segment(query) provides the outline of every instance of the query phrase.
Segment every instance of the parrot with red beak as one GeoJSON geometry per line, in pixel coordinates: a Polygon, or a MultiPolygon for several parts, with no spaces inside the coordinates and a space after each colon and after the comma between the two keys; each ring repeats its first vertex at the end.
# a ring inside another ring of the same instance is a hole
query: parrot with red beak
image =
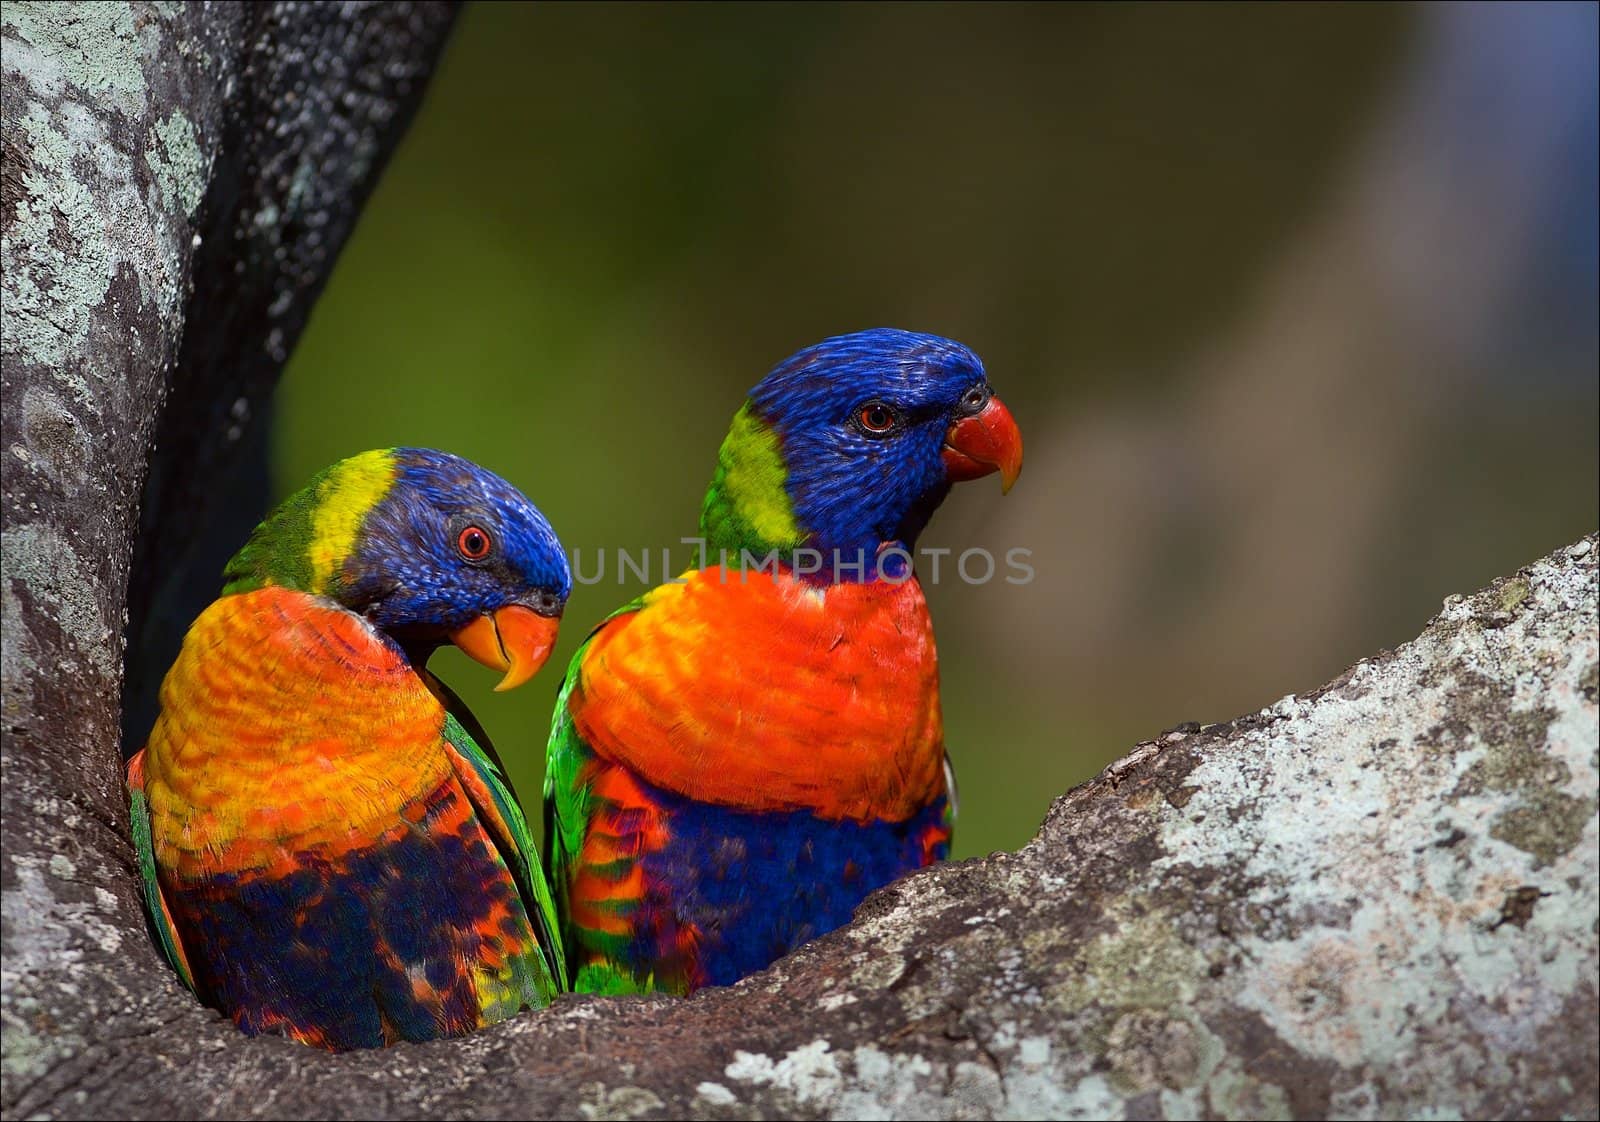
{"type": "Polygon", "coordinates": [[[565,554],[545,517],[506,481],[457,456],[422,448],[371,451],[334,464],[269,515],[225,569],[222,593],[194,622],[160,692],[161,711],[145,746],[127,765],[134,837],[153,931],[184,982],[248,1033],[279,1033],[309,1045],[338,1050],[457,1035],[547,1003],[567,985],[552,900],[525,821],[481,727],[425,665],[433,650],[448,642],[503,675],[499,690],[525,683],[548,658],[571,583],[565,554]]]}
{"type": "Polygon", "coordinates": [[[688,993],[704,985],[731,983],[845,921],[868,892],[947,855],[956,795],[943,739],[936,650],[928,608],[910,560],[917,537],[954,483],[997,473],[1008,491],[1022,468],[1021,434],[973,351],[946,338],[880,328],[825,340],[786,359],[755,387],[734,417],[701,510],[702,564],[618,610],[591,634],[570,665],[553,721],[545,784],[546,852],[576,991],[688,993]]]}

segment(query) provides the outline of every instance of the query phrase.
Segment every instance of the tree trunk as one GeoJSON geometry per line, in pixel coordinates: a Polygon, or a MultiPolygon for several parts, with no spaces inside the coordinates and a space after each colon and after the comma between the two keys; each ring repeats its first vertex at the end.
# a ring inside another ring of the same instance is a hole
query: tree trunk
{"type": "Polygon", "coordinates": [[[0,11],[0,263],[3,267],[3,512],[4,1024],[4,1102],[7,1112],[35,1076],[66,1055],[91,1061],[122,1034],[107,1010],[120,994],[159,993],[166,981],[142,971],[143,939],[120,943],[131,902],[117,742],[125,645],[131,649],[130,724],[148,729],[157,668],[169,665],[183,626],[215,592],[219,560],[194,556],[194,545],[239,540],[263,511],[261,409],[365,198],[413,112],[455,15],[450,4],[8,3],[0,11]],[[103,990],[87,984],[76,1006],[64,1008],[79,980],[125,959],[135,968],[103,990]]]}
{"type": "Polygon", "coordinates": [[[1225,725],[1191,726],[1158,737],[1058,801],[1024,850],[924,871],[871,897],[851,924],[738,985],[685,1000],[572,998],[463,1040],[333,1056],[274,1038],[246,1038],[183,990],[150,943],[140,911],[117,748],[124,612],[137,633],[190,541],[222,505],[251,424],[433,63],[453,13],[440,5],[7,4],[4,10],[4,837],[3,1106],[6,1117],[774,1117],[1595,1116],[1597,1107],[1597,816],[1600,668],[1594,535],[1446,608],[1413,643],[1363,662],[1329,685],[1225,725]]]}

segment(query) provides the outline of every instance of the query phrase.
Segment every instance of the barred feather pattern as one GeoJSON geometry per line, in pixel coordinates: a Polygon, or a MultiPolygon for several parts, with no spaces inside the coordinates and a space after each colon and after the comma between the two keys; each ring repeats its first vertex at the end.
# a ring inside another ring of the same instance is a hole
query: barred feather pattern
{"type": "Polygon", "coordinates": [[[162,689],[162,713],[145,748],[130,766],[130,785],[148,808],[150,842],[163,912],[200,995],[249,1032],[278,1032],[319,1047],[342,1049],[459,1034],[549,1002],[557,986],[516,881],[457,769],[460,758],[445,740],[446,711],[397,646],[360,617],[310,594],[269,586],[220,598],[196,621],[162,689]]]}

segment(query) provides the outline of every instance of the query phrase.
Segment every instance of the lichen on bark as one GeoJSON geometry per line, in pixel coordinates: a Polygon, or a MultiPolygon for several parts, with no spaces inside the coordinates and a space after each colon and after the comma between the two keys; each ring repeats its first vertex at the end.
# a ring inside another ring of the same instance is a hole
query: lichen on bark
{"type": "Polygon", "coordinates": [[[150,597],[131,595],[163,574],[182,581],[182,545],[196,538],[208,505],[232,506],[225,481],[242,433],[206,420],[267,392],[379,169],[410,115],[455,14],[449,4],[225,5],[111,2],[92,4],[9,1],[0,8],[0,285],[0,400],[3,404],[3,578],[0,582],[4,801],[4,967],[0,970],[5,1112],[31,1090],[106,1056],[170,982],[144,966],[138,898],[131,881],[117,745],[125,630],[138,639],[150,597]],[[277,199],[306,222],[273,230],[270,252],[257,252],[239,206],[277,199]],[[172,482],[199,475],[206,502],[190,501],[172,482]],[[291,162],[302,169],[291,184],[265,172],[291,162]],[[225,323],[225,344],[201,346],[225,323]],[[152,456],[162,425],[174,428],[152,456]]]}
{"type": "Polygon", "coordinates": [[[1469,597],[1454,597],[1412,643],[1362,662],[1326,686],[1224,724],[1184,727],[1153,739],[1053,805],[1036,838],[1019,852],[931,868],[871,896],[852,923],[737,985],[678,999],[572,998],[461,1040],[334,1056],[274,1038],[245,1038],[182,989],[147,938],[135,885],[117,748],[124,612],[146,615],[158,589],[130,574],[137,540],[146,574],[173,562],[151,530],[192,537],[202,500],[215,500],[254,416],[437,52],[451,13],[438,5],[5,4],[3,15],[4,468],[3,961],[3,1113],[42,1118],[557,1117],[1593,1117],[1597,1111],[1597,785],[1600,781],[1597,543],[1592,535],[1469,597]]]}

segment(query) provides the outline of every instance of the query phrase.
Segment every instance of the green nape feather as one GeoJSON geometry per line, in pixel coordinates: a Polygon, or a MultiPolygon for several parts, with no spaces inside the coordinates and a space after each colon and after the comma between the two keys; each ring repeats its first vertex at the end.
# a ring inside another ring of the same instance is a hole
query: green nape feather
{"type": "Polygon", "coordinates": [[[366,514],[386,496],[399,471],[394,448],[361,453],[334,464],[313,477],[307,485],[277,507],[257,528],[224,570],[224,595],[249,591],[268,585],[321,594],[327,591],[340,559],[349,555],[366,514]]]}
{"type": "Polygon", "coordinates": [[[787,473],[776,434],[756,413],[748,401],[737,412],[719,452],[718,464],[702,506],[700,529],[712,557],[726,550],[733,565],[743,550],[758,558],[772,551],[783,553],[799,547],[806,537],[797,523],[786,485],[787,473]]]}

